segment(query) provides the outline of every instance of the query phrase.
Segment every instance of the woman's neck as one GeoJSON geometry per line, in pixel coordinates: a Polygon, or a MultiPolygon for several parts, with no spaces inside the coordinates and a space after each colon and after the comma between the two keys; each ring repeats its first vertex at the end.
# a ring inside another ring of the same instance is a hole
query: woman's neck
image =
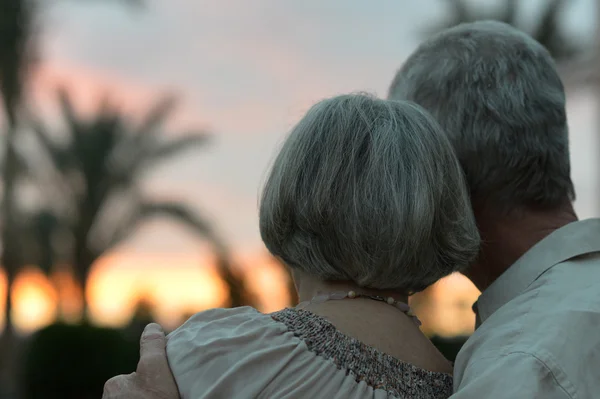
{"type": "Polygon", "coordinates": [[[294,276],[300,302],[306,302],[310,301],[315,297],[319,295],[337,292],[348,292],[352,291],[357,294],[361,295],[385,297],[391,297],[400,302],[407,303],[408,299],[408,295],[391,290],[380,290],[361,287],[353,282],[333,281],[325,281],[317,279],[304,275],[299,276],[296,272],[294,276]]]}
{"type": "Polygon", "coordinates": [[[408,295],[389,290],[375,290],[361,287],[351,282],[331,282],[319,280],[293,269],[293,275],[300,301],[305,303],[302,308],[327,319],[341,332],[365,344],[373,347],[382,352],[430,371],[451,373],[451,366],[417,327],[412,318],[405,313],[383,301],[376,301],[365,297],[343,300],[334,300],[314,303],[310,302],[315,296],[337,292],[346,292],[354,291],[357,295],[374,296],[386,298],[391,297],[397,301],[407,303],[408,295]]]}

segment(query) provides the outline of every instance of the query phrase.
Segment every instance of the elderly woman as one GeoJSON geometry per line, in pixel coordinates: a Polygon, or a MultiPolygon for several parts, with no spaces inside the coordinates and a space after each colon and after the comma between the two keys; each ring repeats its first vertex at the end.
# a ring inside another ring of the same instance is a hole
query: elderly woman
{"type": "Polygon", "coordinates": [[[363,95],[345,95],[323,101],[312,107],[287,138],[274,164],[263,193],[260,208],[260,231],[267,248],[290,267],[302,304],[267,315],[249,307],[209,310],[196,315],[169,336],[167,347],[168,360],[182,398],[448,398],[452,391],[451,366],[419,330],[418,321],[407,305],[408,296],[425,288],[443,277],[468,265],[478,250],[479,240],[459,164],[447,139],[434,120],[422,109],[411,103],[386,101],[363,95]]]}

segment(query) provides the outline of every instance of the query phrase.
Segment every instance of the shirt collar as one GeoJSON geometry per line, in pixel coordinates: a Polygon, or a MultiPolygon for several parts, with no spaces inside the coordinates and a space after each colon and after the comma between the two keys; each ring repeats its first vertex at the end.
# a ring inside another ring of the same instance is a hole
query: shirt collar
{"type": "Polygon", "coordinates": [[[589,219],[589,220],[573,222],[555,231],[535,245],[520,258],[482,293],[473,307],[476,314],[476,328],[501,307],[524,291],[540,276],[549,269],[558,264],[578,256],[600,251],[600,219],[589,219]]]}

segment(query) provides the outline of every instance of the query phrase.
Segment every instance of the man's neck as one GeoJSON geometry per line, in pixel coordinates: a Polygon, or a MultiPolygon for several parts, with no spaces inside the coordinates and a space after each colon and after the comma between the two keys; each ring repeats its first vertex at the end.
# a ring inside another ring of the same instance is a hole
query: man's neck
{"type": "Polygon", "coordinates": [[[516,211],[507,215],[486,211],[475,211],[476,216],[482,239],[482,246],[478,262],[466,273],[481,292],[488,287],[520,258],[535,245],[553,232],[570,223],[578,220],[571,203],[558,209],[541,211],[528,209],[516,211]]]}

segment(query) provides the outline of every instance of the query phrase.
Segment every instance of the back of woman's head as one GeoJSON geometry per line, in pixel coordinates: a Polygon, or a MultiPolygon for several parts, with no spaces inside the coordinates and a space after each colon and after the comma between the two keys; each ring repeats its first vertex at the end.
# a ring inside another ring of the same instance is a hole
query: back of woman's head
{"type": "Polygon", "coordinates": [[[403,292],[417,292],[452,272],[464,269],[473,259],[479,249],[479,238],[460,167],[449,142],[439,126],[426,111],[413,103],[380,100],[366,95],[344,95],[322,101],[313,106],[291,132],[275,161],[263,192],[260,207],[260,231],[267,248],[290,267],[299,269],[320,279],[334,281],[352,281],[363,287],[396,290],[403,292]]]}

